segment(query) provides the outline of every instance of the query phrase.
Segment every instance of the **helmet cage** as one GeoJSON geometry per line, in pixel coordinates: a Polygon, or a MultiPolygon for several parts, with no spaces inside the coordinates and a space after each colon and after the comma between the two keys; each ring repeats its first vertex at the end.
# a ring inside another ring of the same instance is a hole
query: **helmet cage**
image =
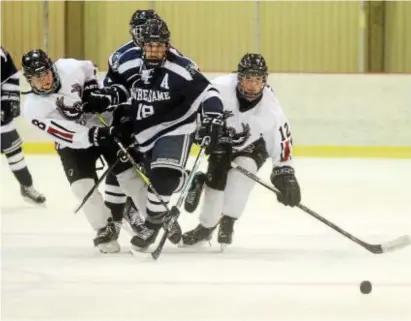
{"type": "Polygon", "coordinates": [[[238,82],[237,87],[240,94],[246,99],[250,101],[252,101],[258,99],[262,94],[267,82],[268,73],[267,72],[263,72],[260,70],[248,70],[246,71],[238,72],[237,76],[238,80],[238,82]],[[260,90],[257,92],[252,92],[246,91],[246,89],[241,85],[243,80],[249,78],[262,78],[262,82],[260,90]]]}

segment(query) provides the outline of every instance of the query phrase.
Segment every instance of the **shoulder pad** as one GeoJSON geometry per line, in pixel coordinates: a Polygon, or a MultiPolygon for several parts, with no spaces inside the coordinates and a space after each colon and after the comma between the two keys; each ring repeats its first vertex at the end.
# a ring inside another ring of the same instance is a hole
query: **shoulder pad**
{"type": "Polygon", "coordinates": [[[191,63],[185,66],[185,67],[188,72],[193,76],[197,74],[198,74],[199,71],[197,66],[195,64],[191,63]]]}
{"type": "Polygon", "coordinates": [[[114,52],[111,58],[111,66],[113,71],[117,72],[120,64],[120,60],[121,54],[120,52],[114,52]]]}

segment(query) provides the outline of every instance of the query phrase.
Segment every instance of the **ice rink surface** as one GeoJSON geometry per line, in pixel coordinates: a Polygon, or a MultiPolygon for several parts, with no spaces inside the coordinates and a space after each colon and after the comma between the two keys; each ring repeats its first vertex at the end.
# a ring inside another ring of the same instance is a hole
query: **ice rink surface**
{"type": "MultiPolygon", "coordinates": [[[[256,320],[411,320],[411,247],[392,253],[377,255],[371,254],[298,209],[286,208],[279,204],[271,193],[259,186],[255,187],[243,218],[236,224],[234,244],[223,253],[219,253],[218,244],[191,249],[176,248],[168,243],[160,260],[154,263],[148,253],[135,257],[129,253],[128,236],[124,231],[121,236],[122,252],[114,255],[101,255],[92,246],[93,232],[82,214],[72,214],[76,204],[56,156],[28,156],[27,161],[33,175],[35,186],[48,197],[47,208],[39,208],[21,201],[18,187],[3,157],[1,173],[2,275],[1,320],[256,320]],[[359,285],[362,280],[370,280],[374,285],[371,295],[360,294],[359,285]]],[[[304,204],[366,241],[379,243],[404,234],[411,234],[411,160],[367,160],[298,158],[296,162],[296,171],[302,188],[304,204]]],[[[182,213],[180,221],[185,231],[197,225],[197,214],[182,213]]],[[[267,163],[259,174],[268,180],[271,165],[267,163]]]]}

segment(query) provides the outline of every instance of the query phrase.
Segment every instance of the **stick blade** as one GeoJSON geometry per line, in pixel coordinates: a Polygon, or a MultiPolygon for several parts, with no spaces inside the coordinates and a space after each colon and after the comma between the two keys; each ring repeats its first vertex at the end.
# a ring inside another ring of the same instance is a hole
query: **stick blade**
{"type": "Polygon", "coordinates": [[[384,252],[390,252],[409,246],[411,243],[411,237],[408,235],[404,235],[394,240],[381,245],[383,253],[384,252]]]}

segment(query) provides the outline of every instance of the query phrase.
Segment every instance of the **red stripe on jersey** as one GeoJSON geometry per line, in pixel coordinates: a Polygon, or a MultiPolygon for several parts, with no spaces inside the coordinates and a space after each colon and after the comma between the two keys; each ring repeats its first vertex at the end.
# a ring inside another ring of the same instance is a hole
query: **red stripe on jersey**
{"type": "Polygon", "coordinates": [[[284,162],[289,160],[291,154],[291,150],[290,141],[286,141],[282,144],[284,144],[283,153],[282,158],[281,156],[281,161],[284,162]]]}
{"type": "Polygon", "coordinates": [[[48,133],[52,135],[57,135],[62,137],[65,138],[72,140],[73,136],[73,134],[65,132],[62,131],[53,127],[49,127],[47,130],[48,133]]]}

